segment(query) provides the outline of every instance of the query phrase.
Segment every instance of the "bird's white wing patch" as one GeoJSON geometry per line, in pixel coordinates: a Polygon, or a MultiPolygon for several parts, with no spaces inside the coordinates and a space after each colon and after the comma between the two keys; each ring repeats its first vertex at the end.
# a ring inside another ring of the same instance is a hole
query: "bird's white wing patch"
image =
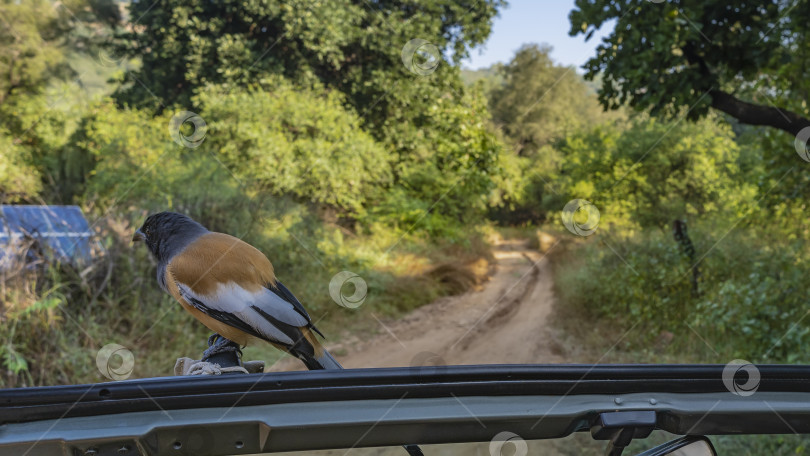
{"type": "Polygon", "coordinates": [[[231,282],[227,284],[220,284],[213,295],[196,295],[190,288],[178,283],[182,295],[191,297],[209,309],[211,315],[216,318],[216,313],[228,314],[227,319],[236,318],[267,338],[285,345],[293,344],[293,340],[260,312],[263,312],[281,323],[296,327],[306,326],[308,322],[304,316],[295,311],[294,306],[265,288],[255,294],[231,282]]]}
{"type": "Polygon", "coordinates": [[[253,303],[258,307],[281,322],[297,327],[307,326],[309,322],[308,318],[297,311],[292,303],[287,301],[272,291],[266,288],[263,288],[257,293],[253,295],[257,298],[253,303]]]}

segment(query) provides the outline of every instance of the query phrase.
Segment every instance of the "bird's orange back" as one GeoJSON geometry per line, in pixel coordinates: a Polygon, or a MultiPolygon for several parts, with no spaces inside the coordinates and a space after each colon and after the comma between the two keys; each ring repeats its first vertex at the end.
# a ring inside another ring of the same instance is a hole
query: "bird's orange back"
{"type": "Polygon", "coordinates": [[[172,259],[167,269],[167,273],[172,275],[175,280],[188,285],[196,293],[202,295],[212,295],[220,284],[232,282],[251,292],[259,291],[268,284],[274,284],[276,280],[272,264],[261,251],[237,238],[223,233],[210,232],[201,236],[172,259]]]}

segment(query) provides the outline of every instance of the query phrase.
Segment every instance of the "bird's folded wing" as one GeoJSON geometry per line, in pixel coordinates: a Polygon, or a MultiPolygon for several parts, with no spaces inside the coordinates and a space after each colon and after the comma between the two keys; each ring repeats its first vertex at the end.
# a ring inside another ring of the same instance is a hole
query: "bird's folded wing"
{"type": "Polygon", "coordinates": [[[266,288],[261,291],[252,293],[233,283],[221,285],[214,295],[198,295],[188,285],[177,282],[179,293],[188,304],[217,320],[246,332],[257,337],[284,345],[294,345],[301,336],[299,328],[309,325],[308,320],[297,312],[290,303],[282,299],[266,288]]]}

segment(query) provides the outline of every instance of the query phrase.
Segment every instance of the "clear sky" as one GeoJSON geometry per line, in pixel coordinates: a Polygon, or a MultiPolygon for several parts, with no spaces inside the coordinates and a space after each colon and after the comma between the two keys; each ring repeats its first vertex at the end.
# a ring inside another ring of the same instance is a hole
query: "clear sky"
{"type": "Polygon", "coordinates": [[[574,65],[578,68],[594,55],[596,46],[601,42],[601,38],[612,31],[612,24],[607,24],[586,43],[582,34],[572,37],[567,34],[570,28],[568,14],[574,7],[574,0],[509,0],[506,8],[501,10],[499,17],[495,18],[492,32],[487,42],[482,46],[471,51],[471,58],[462,62],[463,67],[474,69],[487,67],[497,62],[507,63],[523,43],[547,43],[553,47],[552,57],[556,62],[566,65],[574,65]]]}

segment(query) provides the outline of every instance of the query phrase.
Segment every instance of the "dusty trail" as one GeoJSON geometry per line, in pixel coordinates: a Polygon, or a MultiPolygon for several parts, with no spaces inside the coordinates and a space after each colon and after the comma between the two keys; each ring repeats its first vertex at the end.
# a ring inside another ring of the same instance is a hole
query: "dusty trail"
{"type": "MultiPolygon", "coordinates": [[[[347,368],[409,366],[442,364],[553,363],[564,362],[554,341],[548,320],[554,301],[550,265],[540,252],[528,248],[526,241],[502,241],[495,249],[496,272],[480,291],[471,291],[461,295],[444,298],[418,309],[396,322],[380,321],[380,334],[365,341],[350,340],[330,348],[346,355],[336,357],[347,368]]],[[[286,359],[272,367],[273,371],[294,370],[303,368],[297,360],[286,359]]]]}
{"type": "Polygon", "coordinates": [[[528,249],[525,242],[507,241],[498,245],[495,253],[497,271],[480,291],[472,291],[461,295],[442,299],[416,310],[401,320],[391,323],[382,322],[388,328],[377,337],[356,347],[342,360],[347,368],[382,367],[433,364],[551,363],[564,361],[555,351],[548,320],[554,300],[550,266],[539,252],[528,249]]]}

